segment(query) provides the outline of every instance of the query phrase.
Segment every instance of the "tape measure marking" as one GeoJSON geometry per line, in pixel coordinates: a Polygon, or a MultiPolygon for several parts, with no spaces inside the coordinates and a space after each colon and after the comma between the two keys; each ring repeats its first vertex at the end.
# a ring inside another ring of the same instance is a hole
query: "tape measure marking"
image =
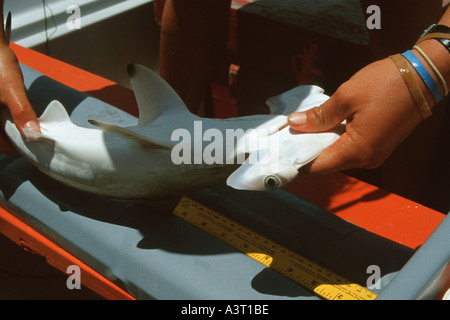
{"type": "Polygon", "coordinates": [[[373,300],[378,296],[369,290],[340,276],[304,257],[259,234],[187,197],[183,197],[174,211],[174,215],[184,220],[215,237],[267,267],[275,270],[323,298],[330,300],[373,300]]]}

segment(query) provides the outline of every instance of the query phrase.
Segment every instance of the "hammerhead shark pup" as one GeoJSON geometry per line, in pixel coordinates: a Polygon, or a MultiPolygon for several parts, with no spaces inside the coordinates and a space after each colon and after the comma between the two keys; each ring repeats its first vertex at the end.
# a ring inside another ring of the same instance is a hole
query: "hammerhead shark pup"
{"type": "Polygon", "coordinates": [[[41,133],[25,130],[28,139],[22,136],[8,113],[4,111],[1,118],[6,133],[19,152],[47,175],[69,186],[95,194],[118,199],[142,199],[180,195],[225,182],[235,189],[254,190],[269,190],[282,187],[297,176],[299,168],[311,161],[340,137],[340,131],[307,134],[295,132],[287,126],[287,115],[292,112],[304,110],[320,105],[328,99],[321,88],[314,86],[299,86],[267,101],[272,113],[225,119],[201,118],[191,113],[177,94],[158,74],[143,66],[134,64],[128,66],[128,72],[139,108],[139,117],[132,126],[120,127],[108,121],[108,111],[100,119],[92,119],[84,126],[74,124],[63,105],[57,101],[51,102],[39,118],[41,133]]]}

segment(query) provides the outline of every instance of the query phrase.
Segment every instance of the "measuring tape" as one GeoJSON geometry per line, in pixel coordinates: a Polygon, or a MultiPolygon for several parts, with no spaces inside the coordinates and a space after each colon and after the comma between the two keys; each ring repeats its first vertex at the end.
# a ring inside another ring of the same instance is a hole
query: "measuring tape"
{"type": "Polygon", "coordinates": [[[280,273],[321,297],[328,300],[374,300],[377,295],[363,287],[344,278],[330,271],[292,251],[224,216],[187,197],[183,197],[174,211],[174,215],[184,220],[215,237],[264,265],[280,273]]]}

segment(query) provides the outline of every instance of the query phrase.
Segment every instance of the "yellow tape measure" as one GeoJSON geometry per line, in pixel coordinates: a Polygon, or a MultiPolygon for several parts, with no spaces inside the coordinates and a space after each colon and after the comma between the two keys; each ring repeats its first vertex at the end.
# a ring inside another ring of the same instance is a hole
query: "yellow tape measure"
{"type": "Polygon", "coordinates": [[[187,197],[183,197],[174,211],[175,215],[215,237],[271,269],[275,270],[323,298],[329,300],[374,300],[377,295],[363,287],[344,278],[324,268],[317,264],[257,233],[187,197]]]}

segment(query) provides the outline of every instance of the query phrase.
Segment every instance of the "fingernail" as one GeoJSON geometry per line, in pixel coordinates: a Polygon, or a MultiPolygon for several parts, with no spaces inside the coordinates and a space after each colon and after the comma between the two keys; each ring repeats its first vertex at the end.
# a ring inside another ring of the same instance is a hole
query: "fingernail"
{"type": "Polygon", "coordinates": [[[296,112],[298,113],[293,113],[288,116],[288,120],[291,125],[295,125],[297,126],[306,124],[307,120],[307,114],[304,112],[296,112]]]}
{"type": "Polygon", "coordinates": [[[38,124],[38,123],[35,122],[37,121],[30,121],[26,123],[23,127],[25,129],[32,130],[30,131],[40,132],[40,128],[38,124]]]}

